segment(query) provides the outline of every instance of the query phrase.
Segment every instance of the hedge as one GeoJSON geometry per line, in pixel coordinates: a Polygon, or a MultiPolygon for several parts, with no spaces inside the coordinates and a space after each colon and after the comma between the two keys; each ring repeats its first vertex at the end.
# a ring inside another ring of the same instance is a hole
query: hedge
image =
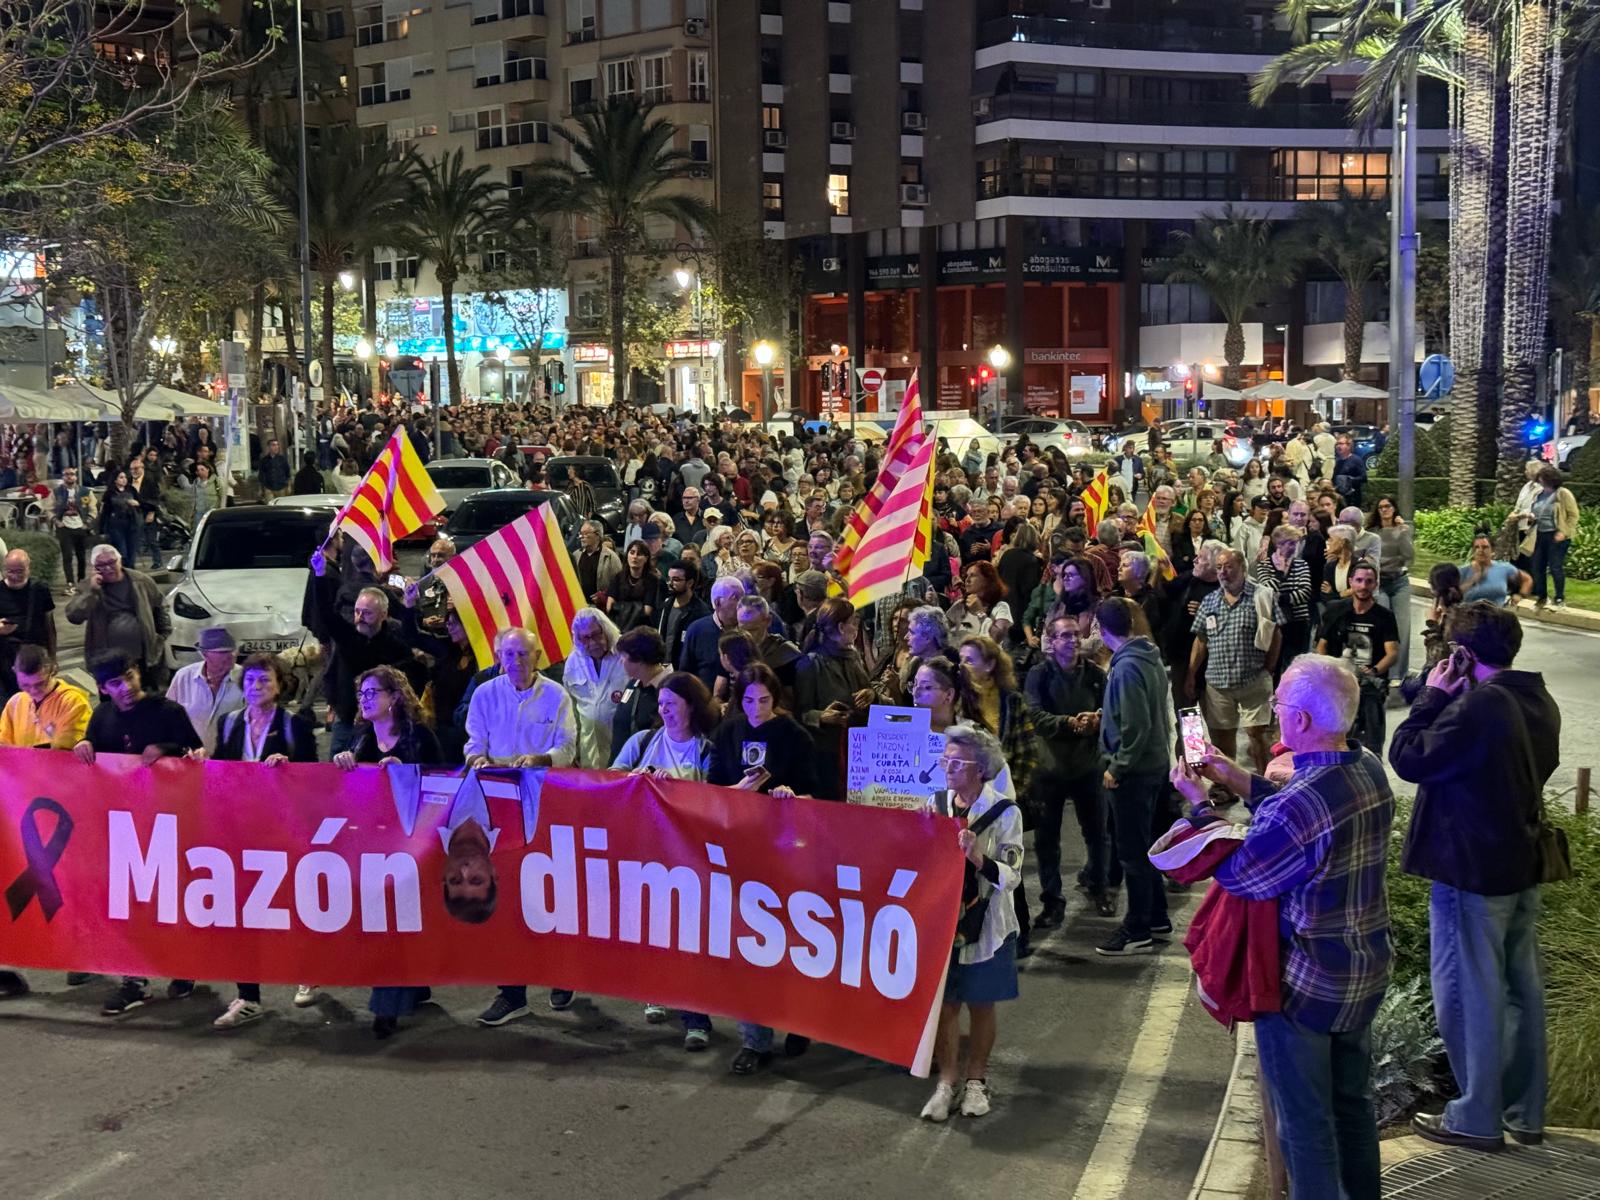
{"type": "MultiPolygon", "coordinates": [[[[1414,510],[1418,512],[1446,508],[1449,504],[1449,479],[1444,476],[1426,476],[1419,474],[1414,480],[1414,510]]],[[[1367,503],[1363,506],[1369,511],[1379,496],[1399,497],[1399,480],[1393,476],[1369,475],[1362,492],[1367,503]]],[[[1493,500],[1495,481],[1480,479],[1475,482],[1476,500],[1482,505],[1493,500]]]]}
{"type": "MultiPolygon", "coordinates": [[[[1419,511],[1415,519],[1415,543],[1419,547],[1463,562],[1469,554],[1473,532],[1485,525],[1498,535],[1510,510],[1509,504],[1491,504],[1471,509],[1446,507],[1419,511]]],[[[1566,573],[1571,579],[1600,580],[1600,509],[1584,506],[1580,511],[1578,531],[1566,560],[1566,573]]]]}

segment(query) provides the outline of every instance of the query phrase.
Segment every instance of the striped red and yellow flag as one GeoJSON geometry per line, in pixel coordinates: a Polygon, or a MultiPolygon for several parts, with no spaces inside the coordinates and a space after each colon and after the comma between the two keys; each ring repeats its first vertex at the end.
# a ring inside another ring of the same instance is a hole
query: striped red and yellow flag
{"type": "Polygon", "coordinates": [[[1102,468],[1084,489],[1080,497],[1084,502],[1086,511],[1085,526],[1087,536],[1091,539],[1095,537],[1099,522],[1103,519],[1109,505],[1109,478],[1108,471],[1102,468]]]}
{"type": "Polygon", "coordinates": [[[1175,569],[1166,551],[1162,549],[1157,534],[1157,529],[1159,518],[1152,499],[1148,504],[1134,530],[1143,542],[1146,551],[1155,561],[1159,575],[1164,581],[1175,578],[1175,569]]]}
{"type": "Polygon", "coordinates": [[[848,599],[858,608],[899,592],[927,558],[927,539],[931,533],[931,491],[935,439],[923,435],[909,463],[859,543],[844,574],[848,599]]]}
{"type": "Polygon", "coordinates": [[[537,636],[545,664],[564,659],[572,650],[572,621],[584,601],[571,556],[561,536],[553,504],[543,504],[455,556],[433,571],[444,583],[465,628],[480,667],[493,663],[493,641],[497,632],[514,627],[527,628],[537,636]]]}
{"type": "Polygon", "coordinates": [[[388,570],[394,563],[393,544],[422,527],[446,508],[446,501],[434,485],[402,426],[398,426],[335,522],[334,529],[342,529],[369,553],[380,573],[388,570]]]}
{"type": "MultiPolygon", "coordinates": [[[[886,504],[898,481],[907,470],[925,438],[918,376],[914,373],[905,394],[896,423],[885,445],[884,456],[877,478],[862,498],[848,520],[834,558],[834,569],[846,574],[860,542],[886,504]]],[[[925,530],[920,526],[915,535],[922,562],[926,560],[931,536],[931,518],[925,530]]],[[[929,471],[929,513],[931,517],[931,486],[933,475],[929,471]]]]}

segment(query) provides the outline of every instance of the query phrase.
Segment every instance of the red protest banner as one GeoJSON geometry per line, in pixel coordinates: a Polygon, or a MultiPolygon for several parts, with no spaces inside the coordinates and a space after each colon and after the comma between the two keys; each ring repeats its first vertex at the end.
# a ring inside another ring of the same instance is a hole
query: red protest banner
{"type": "Polygon", "coordinates": [[[924,814],[767,796],[652,777],[576,770],[460,773],[391,769],[160,760],[148,768],[129,756],[103,755],[92,768],[57,752],[0,748],[1,964],[16,966],[277,983],[314,979],[331,986],[526,983],[561,987],[755,1021],[899,1063],[925,1067],[953,934],[963,868],[953,821],[924,814]]]}

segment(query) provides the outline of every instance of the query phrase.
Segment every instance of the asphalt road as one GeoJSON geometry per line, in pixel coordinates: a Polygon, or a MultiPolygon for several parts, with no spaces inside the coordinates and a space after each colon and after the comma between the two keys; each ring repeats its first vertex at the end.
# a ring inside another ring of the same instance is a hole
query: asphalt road
{"type": "Polygon", "coordinates": [[[231,1034],[214,1032],[208,1023],[233,994],[229,984],[204,985],[187,1001],[156,1001],[115,1024],[97,1015],[105,981],[67,989],[60,974],[34,975],[35,994],[0,1003],[0,1037],[11,1102],[0,1106],[0,1180],[16,1199],[115,1196],[210,1197],[503,1195],[633,1197],[856,1195],[962,1198],[991,1191],[998,1180],[1028,1196],[1183,1196],[1212,1131],[1231,1059],[1231,1040],[1193,999],[1181,945],[1154,957],[1106,961],[1091,952],[1112,922],[1077,912],[1023,967],[1022,999],[1003,1007],[991,1075],[996,1107],[988,1117],[933,1126],[916,1118],[931,1086],[897,1068],[824,1045],[748,1080],[726,1071],[737,1042],[731,1023],[720,1021],[709,1053],[683,1053],[676,1024],[649,1026],[634,1003],[583,998],[565,1014],[545,1013],[492,1031],[472,1024],[490,991],[446,988],[386,1043],[370,1037],[364,992],[337,990],[314,1009],[294,1010],[287,987],[267,987],[268,1018],[231,1034]]]}

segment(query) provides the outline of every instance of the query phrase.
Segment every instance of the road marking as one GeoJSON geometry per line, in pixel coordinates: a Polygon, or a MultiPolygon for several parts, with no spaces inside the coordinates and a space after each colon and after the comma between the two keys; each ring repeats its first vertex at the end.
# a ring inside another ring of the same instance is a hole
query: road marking
{"type": "Polygon", "coordinates": [[[102,1161],[82,1169],[67,1178],[53,1188],[38,1194],[36,1200],[60,1200],[78,1191],[87,1185],[95,1182],[133,1157],[131,1152],[117,1151],[102,1161]]]}
{"type": "Polygon", "coordinates": [[[1186,954],[1170,953],[1161,958],[1142,1019],[1119,1086],[1097,1140],[1074,1194],[1074,1200],[1117,1200],[1124,1195],[1140,1141],[1171,1058],[1173,1046],[1188,999],[1192,974],[1186,954]]]}

